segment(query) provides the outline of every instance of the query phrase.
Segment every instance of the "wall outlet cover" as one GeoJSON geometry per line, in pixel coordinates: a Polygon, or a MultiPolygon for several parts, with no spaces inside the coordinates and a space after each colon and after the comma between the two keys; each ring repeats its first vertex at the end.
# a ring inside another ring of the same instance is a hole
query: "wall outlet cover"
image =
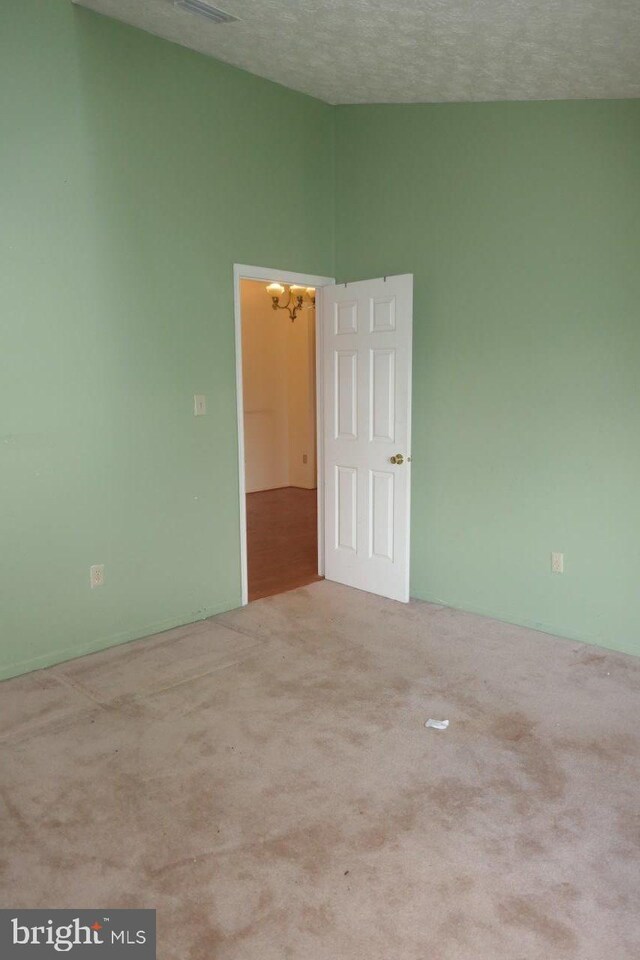
{"type": "Polygon", "coordinates": [[[92,589],[102,586],[104,583],[104,564],[98,564],[90,566],[90,585],[92,589]]]}
{"type": "Polygon", "coordinates": [[[551,569],[553,573],[560,574],[564,572],[564,554],[560,552],[552,552],[551,557],[551,569]]]}

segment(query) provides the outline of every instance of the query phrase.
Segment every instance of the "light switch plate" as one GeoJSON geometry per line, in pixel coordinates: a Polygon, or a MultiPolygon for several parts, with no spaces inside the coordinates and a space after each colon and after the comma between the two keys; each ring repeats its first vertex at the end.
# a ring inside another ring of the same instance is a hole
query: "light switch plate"
{"type": "Polygon", "coordinates": [[[205,395],[194,395],[194,416],[201,416],[206,414],[206,399],[205,395]]]}

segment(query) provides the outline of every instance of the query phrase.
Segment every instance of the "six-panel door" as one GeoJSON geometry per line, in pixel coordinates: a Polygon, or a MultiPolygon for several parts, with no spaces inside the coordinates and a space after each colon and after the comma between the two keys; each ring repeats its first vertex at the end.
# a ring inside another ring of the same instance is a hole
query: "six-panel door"
{"type": "Polygon", "coordinates": [[[326,578],[405,602],[409,597],[410,433],[412,309],[413,275],[403,275],[322,288],[322,317],[324,404],[325,572],[326,578]]]}

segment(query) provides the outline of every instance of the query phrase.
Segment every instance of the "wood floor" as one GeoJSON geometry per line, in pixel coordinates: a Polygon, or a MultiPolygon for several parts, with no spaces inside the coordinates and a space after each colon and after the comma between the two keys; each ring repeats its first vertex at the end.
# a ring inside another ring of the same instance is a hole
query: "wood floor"
{"type": "Polygon", "coordinates": [[[323,579],[317,575],[317,491],[291,487],[247,494],[248,593],[250,601],[281,593],[323,579]]]}

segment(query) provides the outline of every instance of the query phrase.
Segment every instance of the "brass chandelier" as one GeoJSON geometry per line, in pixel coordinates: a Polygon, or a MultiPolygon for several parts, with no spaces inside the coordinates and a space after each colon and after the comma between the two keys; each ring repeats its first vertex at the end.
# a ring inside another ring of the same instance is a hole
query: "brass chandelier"
{"type": "Polygon", "coordinates": [[[298,314],[302,309],[315,307],[315,287],[305,287],[298,285],[289,285],[285,286],[279,283],[275,282],[268,285],[266,289],[272,300],[272,308],[275,310],[287,310],[292,323],[298,314]],[[283,295],[287,292],[287,298],[286,303],[281,303],[280,300],[283,295]]]}

